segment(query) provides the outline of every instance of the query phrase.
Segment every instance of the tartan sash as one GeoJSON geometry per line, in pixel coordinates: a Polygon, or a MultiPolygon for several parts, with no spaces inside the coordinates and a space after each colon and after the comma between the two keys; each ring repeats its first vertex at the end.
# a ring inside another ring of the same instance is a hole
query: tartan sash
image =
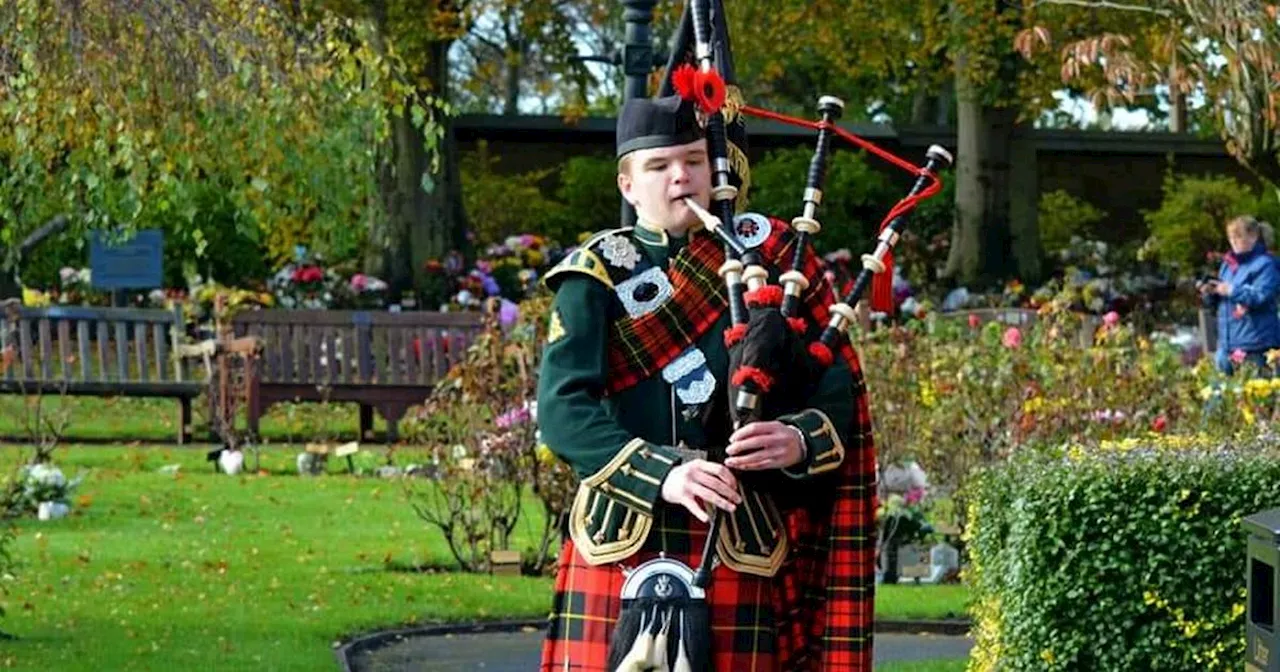
{"type": "Polygon", "coordinates": [[[672,286],[673,295],[654,311],[635,318],[626,315],[611,326],[613,347],[608,350],[608,393],[615,394],[629,388],[655,374],[678,357],[720,319],[727,306],[724,283],[716,271],[724,260],[724,251],[709,233],[694,237],[673,259],[667,274],[672,286]]]}
{"type": "MultiPolygon", "coordinates": [[[[725,259],[724,248],[710,232],[695,237],[675,257],[667,274],[672,284],[673,296],[653,311],[638,317],[625,316],[611,324],[612,347],[608,355],[608,393],[616,394],[659,372],[698,340],[720,319],[727,307],[726,288],[717,271],[725,259]]],[[[836,299],[823,275],[824,264],[809,248],[802,257],[802,271],[811,284],[805,302],[818,327],[824,327],[829,318],[827,309],[836,299]]],[[[786,222],[770,217],[772,228],[769,236],[760,245],[759,250],[773,277],[789,269],[795,237],[786,222]]]]}

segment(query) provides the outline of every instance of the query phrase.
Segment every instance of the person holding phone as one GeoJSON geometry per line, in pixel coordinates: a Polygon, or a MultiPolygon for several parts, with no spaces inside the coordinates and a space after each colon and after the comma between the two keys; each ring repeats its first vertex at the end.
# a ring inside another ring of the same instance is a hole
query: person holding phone
{"type": "Polygon", "coordinates": [[[1206,307],[1217,310],[1218,337],[1215,359],[1216,368],[1231,375],[1239,364],[1249,362],[1266,371],[1266,351],[1280,347],[1280,318],[1277,314],[1277,295],[1280,291],[1280,273],[1275,259],[1268,250],[1267,242],[1271,237],[1271,225],[1246,215],[1230,219],[1225,228],[1231,250],[1225,255],[1216,279],[1206,279],[1196,284],[1206,307]]]}

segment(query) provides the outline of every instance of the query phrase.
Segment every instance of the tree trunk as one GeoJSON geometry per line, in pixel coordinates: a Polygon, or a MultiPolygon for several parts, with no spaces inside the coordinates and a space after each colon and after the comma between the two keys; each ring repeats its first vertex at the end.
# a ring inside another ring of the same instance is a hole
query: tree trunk
{"type": "MultiPolygon", "coordinates": [[[[990,80],[978,85],[969,71],[968,55],[963,51],[956,52],[954,85],[957,110],[957,145],[955,175],[956,213],[948,259],[941,276],[980,291],[1019,272],[1031,274],[1024,282],[1040,276],[1038,232],[1034,214],[1036,197],[1034,148],[1028,132],[1020,143],[1015,142],[1019,111],[1017,83],[1019,57],[1010,49],[1004,50],[995,45],[996,71],[988,74],[990,80]],[[1015,154],[1018,160],[1019,196],[1014,198],[1015,154]],[[1019,224],[1014,227],[1015,203],[1019,224]]],[[[998,1],[991,3],[1000,22],[1017,26],[1021,10],[1017,4],[998,1]]]]}
{"type": "Polygon", "coordinates": [[[965,285],[985,286],[1007,276],[1016,266],[1012,264],[1011,191],[1011,174],[1013,133],[1017,112],[1015,108],[985,105],[963,78],[957,78],[958,112],[956,167],[956,216],[949,255],[943,275],[965,285]]]}
{"type": "MultiPolygon", "coordinates": [[[[414,294],[423,277],[425,261],[442,258],[450,251],[469,252],[465,237],[466,226],[462,203],[457,149],[451,121],[447,115],[439,115],[434,122],[442,126],[437,148],[440,154],[437,170],[433,171],[423,130],[413,125],[410,108],[407,104],[404,114],[392,121],[392,131],[383,152],[380,170],[380,186],[385,212],[385,220],[371,222],[370,240],[372,244],[364,266],[387,281],[392,302],[414,294]]],[[[448,101],[448,52],[451,40],[430,42],[425,49],[427,56],[420,72],[437,98],[448,101]]],[[[385,26],[385,5],[380,2],[373,6],[378,26],[385,26]]]]}
{"type": "MultiPolygon", "coordinates": [[[[0,302],[6,299],[15,298],[21,299],[21,289],[15,281],[11,270],[0,270],[0,302]]],[[[0,258],[3,258],[4,252],[3,248],[0,248],[0,258]]]]}
{"type": "Polygon", "coordinates": [[[1021,123],[1016,125],[1013,134],[1010,161],[1011,166],[1009,190],[1009,216],[1014,266],[1018,277],[1024,284],[1034,287],[1043,279],[1043,256],[1038,225],[1038,201],[1039,194],[1037,157],[1032,124],[1021,123]]]}
{"type": "Polygon", "coordinates": [[[1173,133],[1184,133],[1188,131],[1188,112],[1185,95],[1181,90],[1177,61],[1177,51],[1175,47],[1173,58],[1169,68],[1169,99],[1170,109],[1169,130],[1173,133]]]}

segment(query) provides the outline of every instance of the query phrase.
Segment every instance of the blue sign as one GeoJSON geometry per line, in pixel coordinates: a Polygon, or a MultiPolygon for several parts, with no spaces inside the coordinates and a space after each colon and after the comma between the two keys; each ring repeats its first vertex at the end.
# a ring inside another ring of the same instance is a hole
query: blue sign
{"type": "Polygon", "coordinates": [[[152,289],[162,287],[163,245],[163,232],[159,230],[141,230],[129,238],[121,239],[95,231],[90,233],[90,253],[91,287],[101,290],[134,289],[152,289]]]}

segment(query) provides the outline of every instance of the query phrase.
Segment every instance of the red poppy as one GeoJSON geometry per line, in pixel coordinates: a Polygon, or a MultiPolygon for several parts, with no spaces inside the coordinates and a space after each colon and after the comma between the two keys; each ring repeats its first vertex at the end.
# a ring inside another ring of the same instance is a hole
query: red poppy
{"type": "Polygon", "coordinates": [[[723,80],[717,71],[713,70],[704,72],[696,69],[691,64],[682,64],[672,74],[672,81],[673,87],[683,99],[695,101],[705,114],[712,114],[720,110],[726,100],[726,88],[723,80]]]}

